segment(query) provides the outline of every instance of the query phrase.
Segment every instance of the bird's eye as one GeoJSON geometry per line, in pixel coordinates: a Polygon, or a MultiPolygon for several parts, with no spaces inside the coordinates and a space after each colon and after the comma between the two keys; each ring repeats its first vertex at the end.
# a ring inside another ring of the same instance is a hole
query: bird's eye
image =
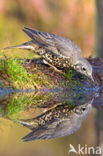
{"type": "Polygon", "coordinates": [[[84,107],[83,106],[82,111],[85,111],[87,109],[84,107]]]}
{"type": "Polygon", "coordinates": [[[86,68],[83,67],[82,70],[85,71],[86,71],[86,68]]]}

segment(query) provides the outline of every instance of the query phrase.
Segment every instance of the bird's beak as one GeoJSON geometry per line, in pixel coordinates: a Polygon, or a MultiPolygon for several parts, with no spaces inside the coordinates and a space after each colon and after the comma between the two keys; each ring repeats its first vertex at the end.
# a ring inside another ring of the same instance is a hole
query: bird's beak
{"type": "Polygon", "coordinates": [[[95,82],[95,81],[92,75],[91,74],[90,79],[94,84],[95,82]]]}

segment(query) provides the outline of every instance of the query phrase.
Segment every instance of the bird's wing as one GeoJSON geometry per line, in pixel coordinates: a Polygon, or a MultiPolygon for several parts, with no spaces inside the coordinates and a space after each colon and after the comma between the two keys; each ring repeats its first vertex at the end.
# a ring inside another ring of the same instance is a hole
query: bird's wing
{"type": "Polygon", "coordinates": [[[77,53],[77,50],[79,54],[80,53],[79,55],[81,55],[81,51],[79,47],[71,41],[62,37],[52,34],[46,33],[47,32],[43,32],[36,30],[34,30],[30,28],[24,27],[23,31],[32,39],[35,44],[37,44],[43,48],[53,52],[56,55],[70,57],[74,54],[72,53],[77,53]]]}
{"type": "Polygon", "coordinates": [[[39,128],[32,129],[32,132],[31,132],[22,138],[24,142],[25,141],[28,141],[41,139],[45,139],[56,138],[65,136],[70,135],[79,129],[80,125],[80,124],[75,121],[74,122],[73,124],[69,119],[66,119],[61,121],[57,120],[56,121],[46,125],[38,127],[39,128]]]}

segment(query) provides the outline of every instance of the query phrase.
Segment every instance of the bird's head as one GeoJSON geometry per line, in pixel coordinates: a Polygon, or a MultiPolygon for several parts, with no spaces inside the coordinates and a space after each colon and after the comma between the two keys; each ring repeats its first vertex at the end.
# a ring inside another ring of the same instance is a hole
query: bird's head
{"type": "Polygon", "coordinates": [[[91,64],[84,58],[80,58],[76,64],[74,65],[74,69],[82,74],[86,76],[92,80],[94,83],[93,74],[93,70],[91,64]]]}

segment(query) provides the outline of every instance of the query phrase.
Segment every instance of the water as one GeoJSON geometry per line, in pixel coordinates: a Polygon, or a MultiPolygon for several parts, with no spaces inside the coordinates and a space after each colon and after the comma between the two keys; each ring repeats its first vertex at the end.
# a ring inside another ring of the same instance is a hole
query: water
{"type": "MultiPolygon", "coordinates": [[[[50,89],[45,88],[38,92],[36,92],[33,90],[14,90],[6,88],[0,90],[0,130],[0,155],[6,155],[15,156],[13,155],[21,156],[25,155],[26,156],[35,156],[35,155],[39,156],[43,155],[52,156],[61,155],[59,156],[77,155],[73,152],[69,153],[70,148],[73,146],[76,150],[78,152],[79,145],[84,147],[83,151],[85,155],[90,155],[88,149],[92,146],[96,155],[96,147],[98,146],[103,149],[103,107],[102,86],[101,88],[97,86],[91,86],[93,87],[73,88],[68,88],[64,89],[60,88],[50,89]]],[[[93,151],[90,152],[93,153],[93,151]]],[[[79,154],[82,155],[82,153],[79,154]]]]}

